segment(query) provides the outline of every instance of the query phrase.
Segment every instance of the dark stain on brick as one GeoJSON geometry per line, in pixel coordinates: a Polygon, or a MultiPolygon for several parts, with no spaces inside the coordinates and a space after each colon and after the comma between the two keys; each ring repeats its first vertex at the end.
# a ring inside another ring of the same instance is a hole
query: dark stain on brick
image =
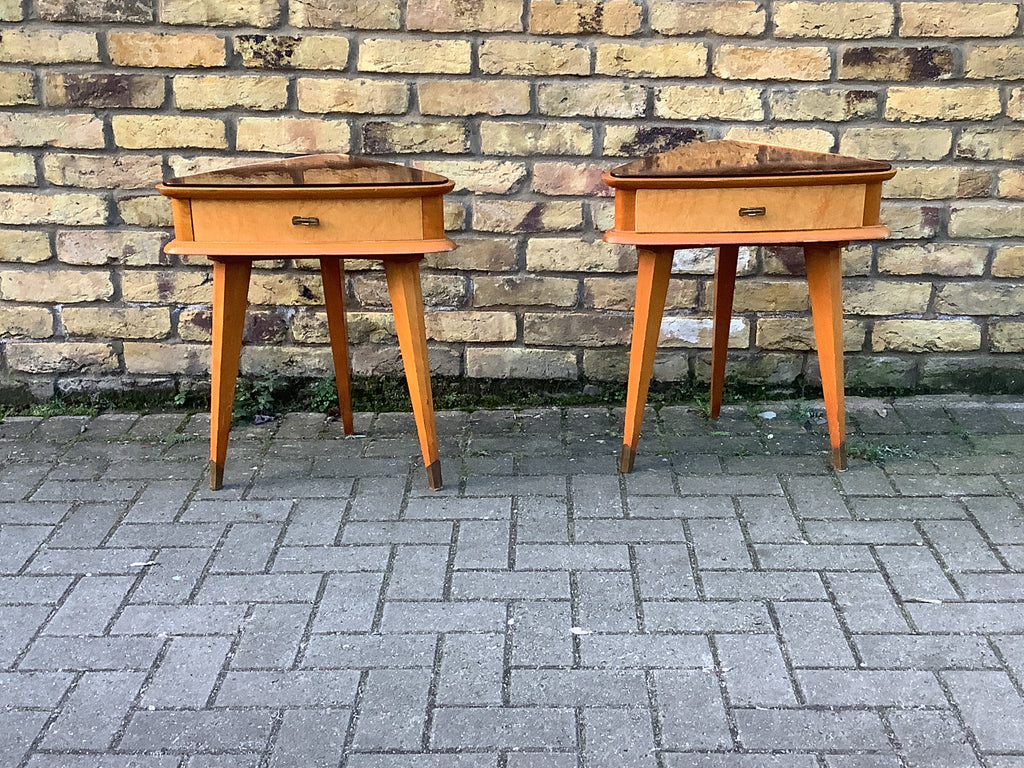
{"type": "Polygon", "coordinates": [[[279,68],[286,68],[292,65],[291,59],[300,41],[300,37],[288,36],[272,36],[253,34],[251,35],[239,35],[236,40],[244,65],[252,67],[279,68]]]}
{"type": "Polygon", "coordinates": [[[944,75],[948,75],[952,72],[953,64],[952,52],[948,49],[932,48],[911,48],[906,50],[910,63],[909,77],[914,80],[928,80],[937,78],[944,75]]]}
{"type": "Polygon", "coordinates": [[[369,154],[383,154],[393,151],[393,144],[390,134],[390,124],[382,122],[369,122],[364,125],[362,131],[362,152],[369,154]]]}
{"type": "Polygon", "coordinates": [[[805,274],[805,268],[804,253],[802,247],[792,246],[777,246],[765,248],[765,254],[773,256],[789,274],[796,275],[801,275],[805,274]]]}
{"type": "Polygon", "coordinates": [[[63,87],[66,104],[70,106],[104,108],[131,107],[131,92],[134,76],[113,74],[103,75],[69,73],[63,76],[63,87]]]}
{"type": "Polygon", "coordinates": [[[317,297],[311,289],[307,285],[302,285],[299,292],[302,297],[307,300],[313,301],[317,300],[317,297]]]}
{"type": "Polygon", "coordinates": [[[155,0],[90,0],[37,0],[37,10],[40,18],[48,21],[69,22],[109,22],[132,23],[151,23],[154,19],[155,0]]]}
{"type": "Polygon", "coordinates": [[[286,334],[286,325],[284,318],[274,313],[261,312],[250,314],[246,320],[246,328],[244,337],[247,342],[254,343],[271,343],[283,341],[286,334]]]}
{"type": "Polygon", "coordinates": [[[941,210],[936,207],[926,206],[921,208],[922,216],[922,221],[925,226],[931,228],[937,228],[941,221],[941,210]]]}
{"type": "Polygon", "coordinates": [[[194,313],[190,319],[190,324],[197,328],[207,332],[212,332],[212,311],[200,311],[194,313]]]}
{"type": "Polygon", "coordinates": [[[704,131],[688,127],[666,126],[647,126],[639,129],[632,140],[624,144],[621,149],[623,154],[631,156],[643,156],[660,152],[685,144],[706,139],[706,135],[704,131]]]}
{"type": "Polygon", "coordinates": [[[547,206],[543,203],[538,203],[533,205],[523,218],[517,230],[524,232],[539,232],[544,231],[543,216],[547,206]]]}
{"type": "Polygon", "coordinates": [[[597,34],[601,32],[603,25],[603,15],[604,7],[603,3],[597,3],[590,14],[581,10],[579,13],[579,25],[581,34],[597,34]]]}

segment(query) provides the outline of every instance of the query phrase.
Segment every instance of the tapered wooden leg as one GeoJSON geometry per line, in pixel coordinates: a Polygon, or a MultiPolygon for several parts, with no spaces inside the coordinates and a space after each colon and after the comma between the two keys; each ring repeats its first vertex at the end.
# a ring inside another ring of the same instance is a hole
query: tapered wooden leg
{"type": "Polygon", "coordinates": [[[619,471],[625,474],[632,471],[645,408],[668,287],[674,249],[670,247],[658,247],[650,249],[638,248],[638,268],[627,391],[626,408],[623,441],[619,461],[619,471]]]}
{"type": "Polygon", "coordinates": [[[713,419],[719,417],[722,401],[729,336],[730,334],[732,309],[738,257],[738,245],[725,245],[718,248],[715,267],[713,305],[713,330],[710,393],[710,413],[713,419]]]}
{"type": "Polygon", "coordinates": [[[845,470],[847,466],[845,431],[845,415],[841,280],[841,244],[817,244],[804,246],[806,269],[822,385],[829,428],[833,465],[838,470],[845,470]]]}
{"type": "Polygon", "coordinates": [[[249,280],[251,272],[251,260],[244,258],[213,261],[213,314],[212,329],[210,488],[218,491],[222,486],[235,389],[242,343],[249,280]]]}
{"type": "Polygon", "coordinates": [[[347,330],[344,297],[344,270],[341,258],[320,258],[321,274],[323,283],[325,302],[338,397],[344,432],[347,436],[354,433],[354,428],[351,401],[350,364],[347,341],[347,330]]]}
{"type": "Polygon", "coordinates": [[[400,347],[415,418],[429,486],[433,490],[441,489],[442,481],[428,361],[419,263],[419,259],[411,261],[385,260],[384,264],[400,347]]]}

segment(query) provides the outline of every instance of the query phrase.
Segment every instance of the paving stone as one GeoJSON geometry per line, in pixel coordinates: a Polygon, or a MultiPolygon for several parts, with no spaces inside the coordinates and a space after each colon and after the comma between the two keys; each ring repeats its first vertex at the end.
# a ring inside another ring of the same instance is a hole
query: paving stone
{"type": "Polygon", "coordinates": [[[436,602],[389,602],[385,605],[380,630],[387,633],[490,632],[503,630],[506,624],[506,608],[504,603],[476,601],[436,602]]]}
{"type": "Polygon", "coordinates": [[[178,754],[211,753],[228,751],[243,752],[258,752],[264,749],[271,735],[274,716],[273,711],[242,711],[220,710],[179,711],[167,710],[144,711],[133,713],[120,744],[120,749],[127,751],[167,750],[178,754]]]}
{"type": "Polygon", "coordinates": [[[740,497],[738,501],[740,516],[750,540],[757,543],[773,543],[802,542],[804,537],[797,520],[786,499],[767,496],[757,496],[753,497],[740,497]]]}
{"type": "MultiPolygon", "coordinates": [[[[428,692],[432,675],[431,670],[386,670],[376,669],[370,671],[359,704],[358,718],[353,746],[360,750],[418,750],[422,748],[427,720],[428,692]]],[[[435,713],[435,729],[437,724],[435,713]]]]}
{"type": "Polygon", "coordinates": [[[131,703],[138,692],[146,676],[144,672],[85,672],[63,705],[56,719],[48,728],[42,743],[45,748],[59,750],[104,750],[108,749],[126,714],[131,703]]]}
{"type": "Polygon", "coordinates": [[[966,724],[984,751],[1001,752],[1014,752],[1024,750],[1024,701],[1006,673],[995,671],[951,671],[942,673],[942,677],[948,686],[966,724]]]}
{"type": "Polygon", "coordinates": [[[113,621],[129,590],[133,586],[134,577],[87,577],[80,580],[45,628],[44,633],[50,635],[81,635],[85,634],[98,635],[103,633],[107,625],[113,621]]]}
{"type": "Polygon", "coordinates": [[[224,678],[216,695],[216,705],[226,707],[277,707],[292,708],[296,707],[317,708],[349,705],[354,701],[359,678],[357,671],[341,670],[319,670],[304,669],[295,671],[285,670],[263,671],[229,671],[224,678]]]}
{"type": "Polygon", "coordinates": [[[797,571],[872,571],[877,570],[877,564],[868,545],[834,544],[754,544],[754,550],[761,567],[768,570],[797,571]]]}
{"type": "Polygon", "coordinates": [[[541,602],[521,601],[513,604],[511,613],[512,629],[512,661],[515,666],[532,667],[567,667],[572,665],[574,659],[572,635],[573,619],[569,602],[541,602]]]}
{"type": "Polygon", "coordinates": [[[900,599],[907,601],[926,600],[955,600],[959,598],[957,591],[945,574],[929,548],[912,546],[882,546],[874,548],[884,567],[886,576],[900,599]]]}
{"type": "Polygon", "coordinates": [[[584,711],[585,754],[588,766],[595,768],[656,768],[658,764],[655,754],[656,748],[650,711],[638,708],[599,708],[589,705],[584,711]]]}
{"type": "Polygon", "coordinates": [[[992,651],[985,638],[966,635],[857,635],[853,639],[865,667],[874,668],[927,670],[958,669],[992,669],[1001,667],[1001,663],[992,651]]]}
{"type": "Polygon", "coordinates": [[[496,633],[478,634],[452,633],[445,636],[439,678],[437,686],[436,703],[442,706],[475,705],[501,705],[503,698],[503,682],[505,647],[505,635],[496,633]]]}
{"type": "Polygon", "coordinates": [[[324,545],[317,546],[282,546],[273,556],[272,572],[286,573],[383,571],[387,569],[391,548],[384,545],[337,546],[324,545]]]}
{"type": "Polygon", "coordinates": [[[842,668],[855,666],[856,662],[843,630],[839,622],[833,605],[827,601],[809,602],[786,601],[773,604],[786,651],[793,667],[835,667],[842,668]]]}
{"type": "Polygon", "coordinates": [[[643,673],[636,670],[604,669],[538,670],[518,669],[513,671],[511,685],[511,702],[513,706],[532,705],[566,707],[646,706],[649,702],[643,673]]]}
{"type": "Polygon", "coordinates": [[[733,744],[719,682],[713,672],[702,670],[680,670],[676,671],[655,671],[654,678],[656,698],[661,716],[662,745],[667,749],[708,750],[729,749],[733,744]]]}
{"type": "Polygon", "coordinates": [[[313,623],[313,631],[325,632],[370,631],[376,610],[383,580],[383,574],[375,573],[330,574],[313,623]]]}
{"type": "Polygon", "coordinates": [[[735,715],[739,742],[748,749],[757,750],[769,749],[773,750],[790,749],[800,751],[889,750],[889,742],[879,717],[875,712],[854,710],[809,710],[805,709],[765,710],[737,709],[735,715]]]}
{"type": "Polygon", "coordinates": [[[19,663],[18,668],[24,670],[46,670],[51,669],[85,671],[106,671],[149,670],[166,641],[160,638],[142,638],[125,636],[73,637],[43,637],[35,638],[26,656],[19,663]]]}
{"type": "Polygon", "coordinates": [[[575,720],[571,709],[543,707],[485,707],[475,708],[453,707],[438,707],[435,712],[430,743],[433,748],[444,749],[449,748],[472,749],[490,748],[505,749],[567,749],[577,745],[575,720]]]}
{"type": "Polygon", "coordinates": [[[45,712],[0,709],[0,761],[7,765],[19,765],[23,760],[37,736],[49,718],[49,714],[45,712]]]}
{"type": "Polygon", "coordinates": [[[983,765],[972,748],[967,735],[955,715],[951,712],[937,711],[894,711],[888,715],[888,720],[900,745],[900,751],[907,765],[913,768],[966,768],[983,765]]]}
{"type": "Polygon", "coordinates": [[[637,581],[642,599],[666,600],[671,599],[693,599],[697,597],[695,579],[691,564],[689,547],[673,544],[661,545],[635,545],[632,549],[636,562],[637,581]]]}
{"type": "Polygon", "coordinates": [[[945,706],[946,699],[933,674],[921,671],[843,670],[803,670],[795,673],[808,704],[841,707],[878,707],[945,706]]]}
{"type": "Polygon", "coordinates": [[[509,567],[511,536],[510,523],[505,521],[477,520],[465,520],[458,524],[458,539],[454,565],[456,569],[472,569],[505,568],[509,567]]]}
{"type": "Polygon", "coordinates": [[[74,675],[66,672],[0,672],[0,691],[3,691],[5,709],[44,709],[55,710],[57,702],[61,699],[74,680],[74,675]]]}
{"type": "Polygon", "coordinates": [[[713,568],[724,569],[748,569],[753,567],[745,538],[737,520],[695,520],[690,522],[690,530],[698,566],[703,569],[713,568]]]}
{"type": "Polygon", "coordinates": [[[203,574],[204,565],[209,562],[213,554],[213,549],[168,547],[162,549],[146,560],[155,564],[146,568],[141,582],[131,595],[131,603],[183,603],[188,600],[203,574]]]}
{"type": "Polygon", "coordinates": [[[226,664],[231,645],[226,637],[174,637],[146,689],[141,701],[144,706],[161,708],[180,707],[200,710],[205,707],[217,682],[222,669],[226,664]]]}
{"type": "Polygon", "coordinates": [[[722,632],[743,632],[760,633],[772,631],[771,620],[764,605],[759,602],[737,601],[687,601],[673,602],[645,601],[643,607],[647,631],[660,632],[695,632],[699,633],[722,632]]]}
{"type": "MultiPolygon", "coordinates": [[[[303,653],[302,666],[320,668],[360,669],[383,668],[401,669],[434,667],[437,640],[433,635],[380,635],[331,633],[311,635],[303,653]]],[[[274,640],[274,628],[276,624],[268,619],[265,629],[268,640],[274,640]]],[[[262,642],[254,635],[252,654],[260,653],[262,642]]],[[[290,666],[290,658],[284,664],[264,664],[252,663],[251,666],[290,666]]],[[[236,666],[245,666],[237,663],[238,657],[237,652],[232,663],[236,666]]],[[[292,645],[298,646],[300,638],[296,636],[292,645]]],[[[281,606],[263,606],[267,608],[278,608],[281,606]]],[[[449,638],[461,637],[453,634],[449,638]]]]}
{"type": "Polygon", "coordinates": [[[739,706],[790,706],[798,704],[790,676],[777,639],[771,635],[723,635],[715,635],[715,641],[730,703],[739,706]]]}
{"type": "Polygon", "coordinates": [[[924,521],[920,525],[927,536],[930,544],[942,559],[945,566],[952,571],[997,570],[1003,570],[1003,565],[972,523],[967,521],[924,521]]]}
{"type": "Polygon", "coordinates": [[[349,709],[339,709],[320,711],[290,709],[285,711],[281,727],[276,738],[269,765],[273,768],[288,768],[299,765],[309,768],[332,768],[338,765],[343,756],[350,715],[349,709]]]}
{"type": "Polygon", "coordinates": [[[393,600],[442,599],[445,587],[449,550],[447,546],[428,546],[402,545],[397,547],[391,574],[387,589],[387,599],[393,600]]]}
{"type": "Polygon", "coordinates": [[[630,574],[619,572],[580,572],[577,577],[579,597],[577,611],[577,619],[581,627],[590,631],[613,632],[636,632],[639,615],[639,607],[636,602],[633,590],[633,581],[630,574]]]}
{"type": "Polygon", "coordinates": [[[876,573],[828,573],[825,578],[828,587],[833,593],[835,602],[846,625],[854,632],[888,632],[905,633],[908,629],[907,624],[882,576],[876,573]]]}
{"type": "Polygon", "coordinates": [[[589,634],[579,637],[580,653],[584,666],[610,668],[637,669],[710,668],[714,666],[714,660],[706,637],[694,635],[589,634]]]}

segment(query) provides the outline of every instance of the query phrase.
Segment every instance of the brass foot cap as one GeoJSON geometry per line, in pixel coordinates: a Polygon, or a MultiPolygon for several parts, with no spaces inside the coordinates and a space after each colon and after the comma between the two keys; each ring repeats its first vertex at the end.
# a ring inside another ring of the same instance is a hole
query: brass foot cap
{"type": "Polygon", "coordinates": [[[440,461],[436,460],[431,464],[426,467],[428,486],[431,490],[441,490],[443,486],[441,471],[440,461]]]}

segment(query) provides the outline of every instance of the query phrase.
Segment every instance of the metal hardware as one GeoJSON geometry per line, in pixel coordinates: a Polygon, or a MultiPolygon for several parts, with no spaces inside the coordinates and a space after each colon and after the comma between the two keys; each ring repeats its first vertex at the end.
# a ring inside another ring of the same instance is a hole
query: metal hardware
{"type": "Polygon", "coordinates": [[[321,225],[318,217],[293,216],[291,220],[292,224],[298,226],[308,226],[313,227],[321,225]]]}
{"type": "Polygon", "coordinates": [[[740,207],[737,214],[742,217],[757,217],[766,215],[766,207],[762,206],[755,207],[740,207]]]}

